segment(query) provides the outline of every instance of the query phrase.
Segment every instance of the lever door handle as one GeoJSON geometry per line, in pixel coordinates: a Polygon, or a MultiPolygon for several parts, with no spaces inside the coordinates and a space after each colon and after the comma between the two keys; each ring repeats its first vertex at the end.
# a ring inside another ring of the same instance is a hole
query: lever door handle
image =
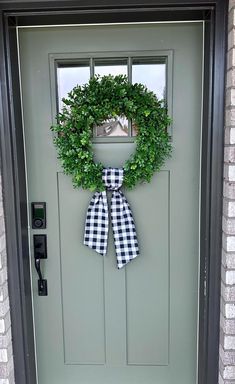
{"type": "Polygon", "coordinates": [[[40,259],[36,258],[35,259],[35,268],[38,274],[39,280],[43,280],[42,274],[41,271],[40,259]]]}
{"type": "Polygon", "coordinates": [[[38,292],[39,296],[47,296],[48,292],[47,291],[47,280],[43,278],[41,268],[41,260],[47,258],[47,239],[46,235],[35,235],[33,236],[34,244],[34,254],[35,268],[37,272],[38,276],[38,292]]]}

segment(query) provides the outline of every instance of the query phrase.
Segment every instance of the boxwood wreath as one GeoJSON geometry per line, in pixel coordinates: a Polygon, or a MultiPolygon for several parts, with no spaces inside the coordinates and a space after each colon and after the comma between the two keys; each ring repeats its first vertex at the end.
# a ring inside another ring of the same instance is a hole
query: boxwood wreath
{"type": "Polygon", "coordinates": [[[80,187],[94,191],[103,191],[105,187],[102,179],[103,164],[94,162],[92,143],[93,129],[95,125],[100,126],[105,120],[124,115],[137,126],[136,147],[135,151],[123,166],[124,172],[123,186],[130,189],[143,182],[150,182],[154,172],[159,170],[171,153],[172,148],[167,128],[171,121],[167,113],[167,109],[163,100],[158,100],[154,93],[148,90],[144,85],[137,83],[131,85],[126,76],[120,75],[114,77],[110,75],[101,77],[97,76],[91,78],[89,82],[83,86],[77,86],[62,100],[64,104],[62,110],[57,116],[57,123],[50,128],[56,133],[54,141],[65,174],[71,175],[74,187],[80,187]]]}

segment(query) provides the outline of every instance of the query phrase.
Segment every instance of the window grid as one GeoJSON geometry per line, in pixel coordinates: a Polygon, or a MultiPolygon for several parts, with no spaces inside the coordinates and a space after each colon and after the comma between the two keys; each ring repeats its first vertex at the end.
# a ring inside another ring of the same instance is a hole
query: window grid
{"type": "MultiPolygon", "coordinates": [[[[60,81],[58,73],[58,69],[67,68],[78,67],[90,66],[90,78],[94,76],[96,71],[96,67],[115,66],[126,66],[126,74],[129,80],[132,84],[133,76],[133,65],[156,65],[160,64],[164,65],[164,87],[163,98],[167,99],[167,56],[160,56],[140,57],[142,56],[134,57],[128,57],[122,56],[124,57],[100,58],[91,57],[88,59],[82,59],[67,63],[60,63],[57,68],[57,86],[60,87],[60,81]]],[[[97,134],[97,129],[101,128],[103,127],[94,127],[93,135],[94,139],[103,139],[101,138],[109,139],[134,138],[136,134],[134,133],[132,122],[128,119],[128,130],[127,135],[100,135],[97,134]]],[[[57,103],[59,110],[61,107],[61,98],[58,96],[62,93],[60,89],[57,89],[58,98],[57,103]]]]}

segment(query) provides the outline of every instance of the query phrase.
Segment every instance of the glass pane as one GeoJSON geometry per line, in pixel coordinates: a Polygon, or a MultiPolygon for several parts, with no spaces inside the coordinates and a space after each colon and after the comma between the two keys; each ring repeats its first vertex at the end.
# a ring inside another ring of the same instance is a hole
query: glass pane
{"type": "MultiPolygon", "coordinates": [[[[147,88],[155,93],[158,99],[166,99],[166,63],[164,58],[162,59],[133,59],[132,70],[132,83],[140,83],[144,84],[147,88]]],[[[132,136],[136,136],[137,130],[138,128],[132,122],[132,136]]]]}
{"type": "Polygon", "coordinates": [[[120,117],[110,119],[105,121],[104,122],[104,123],[99,126],[95,126],[95,136],[97,137],[118,136],[128,136],[128,121],[125,116],[118,116],[120,117]]]}
{"type": "MultiPolygon", "coordinates": [[[[128,136],[128,121],[125,116],[120,116],[106,121],[101,125],[95,127],[95,137],[120,136],[128,136]]],[[[128,73],[127,64],[127,60],[120,59],[110,60],[96,59],[95,62],[94,71],[95,75],[105,76],[106,75],[110,75],[114,76],[119,75],[126,75],[126,77],[128,73]]]]}
{"type": "Polygon", "coordinates": [[[147,61],[147,59],[133,59],[132,72],[132,83],[141,83],[145,85],[148,89],[154,92],[159,99],[164,99],[166,96],[166,62],[154,62],[153,60],[147,61]]]}
{"type": "Polygon", "coordinates": [[[109,60],[97,59],[95,60],[95,64],[94,71],[95,75],[101,75],[99,76],[110,75],[114,76],[119,75],[126,75],[126,77],[128,73],[127,66],[127,60],[119,59],[121,60],[109,60]]]}
{"type": "Polygon", "coordinates": [[[58,67],[57,71],[58,93],[58,97],[59,109],[60,111],[63,105],[62,98],[66,98],[68,94],[75,86],[79,85],[83,85],[89,81],[90,77],[90,68],[88,64],[83,64],[85,65],[71,66],[64,66],[58,67]]]}

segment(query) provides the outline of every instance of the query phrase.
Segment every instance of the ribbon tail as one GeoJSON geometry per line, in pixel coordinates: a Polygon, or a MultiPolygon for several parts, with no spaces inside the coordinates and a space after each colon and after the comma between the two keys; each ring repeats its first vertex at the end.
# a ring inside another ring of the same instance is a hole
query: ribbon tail
{"type": "Polygon", "coordinates": [[[106,255],[107,247],[109,220],[108,212],[107,197],[106,191],[102,192],[96,192],[93,196],[88,207],[86,218],[85,226],[84,239],[84,245],[85,245],[94,250],[98,253],[102,255],[106,255]]]}
{"type": "Polygon", "coordinates": [[[113,191],[112,195],[111,204],[111,218],[117,259],[117,264],[119,269],[135,258],[139,255],[139,250],[137,237],[134,220],[130,206],[126,198],[122,192],[118,190],[119,191],[113,191]]]}

